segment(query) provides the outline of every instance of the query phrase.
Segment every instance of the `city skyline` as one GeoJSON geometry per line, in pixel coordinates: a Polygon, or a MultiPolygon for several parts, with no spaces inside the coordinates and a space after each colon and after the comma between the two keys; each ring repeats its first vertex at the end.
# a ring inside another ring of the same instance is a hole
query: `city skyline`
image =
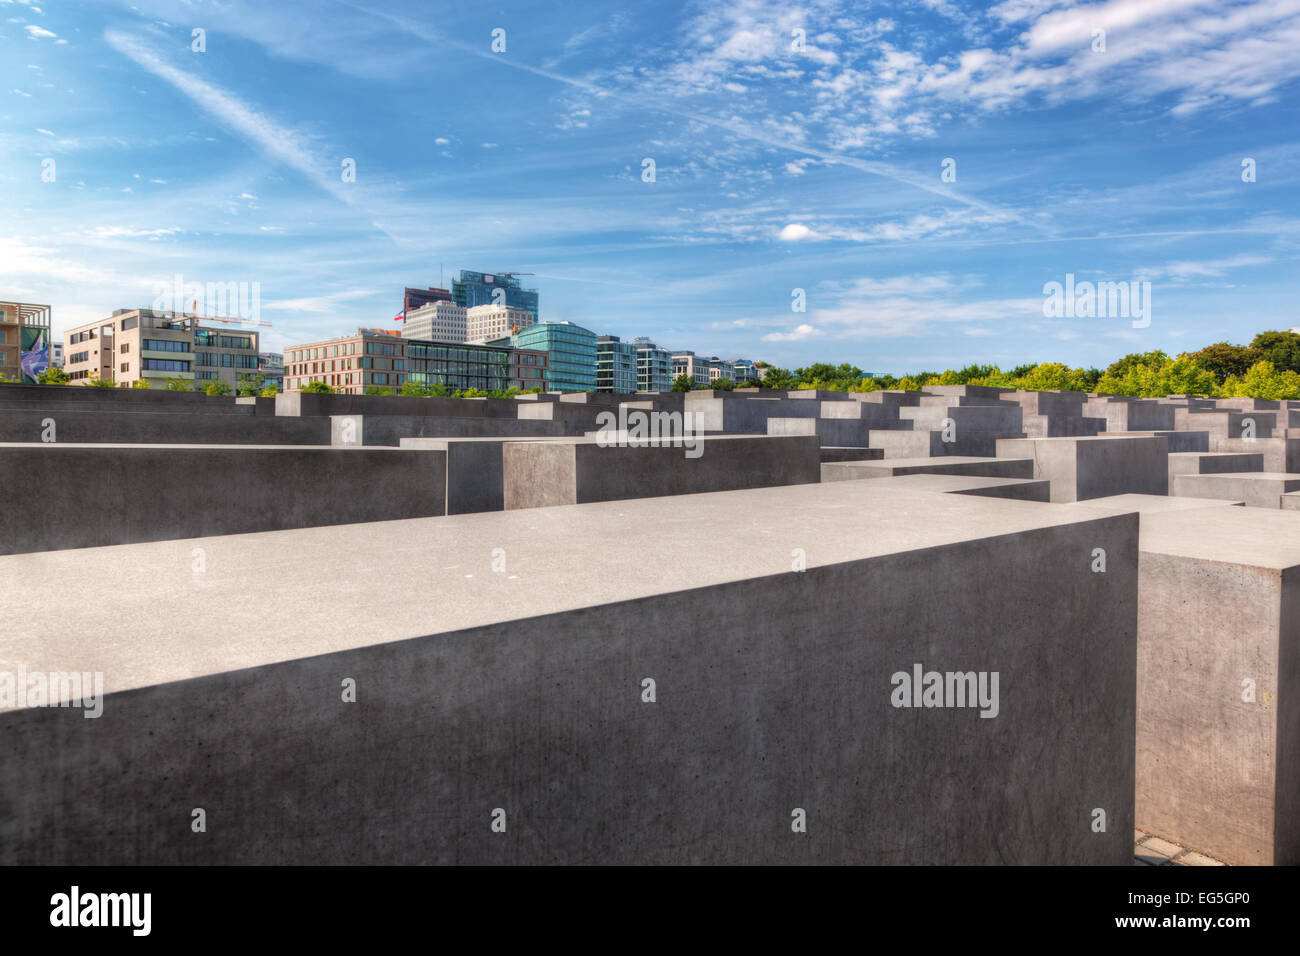
{"type": "Polygon", "coordinates": [[[1297,324],[1289,286],[1298,246],[1293,90],[1300,73],[1300,7],[1288,2],[1235,3],[1013,0],[976,12],[938,1],[905,5],[680,4],[651,13],[617,4],[606,18],[518,3],[487,14],[336,3],[328,16],[306,17],[308,7],[104,2],[87,8],[11,0],[0,4],[0,48],[4,49],[0,181],[6,193],[0,279],[9,297],[54,305],[54,332],[150,303],[154,286],[182,273],[188,282],[259,282],[265,350],[391,323],[403,286],[447,285],[459,269],[531,272],[524,285],[541,291],[541,320],[567,320],[605,334],[790,367],[835,360],[890,371],[1056,360],[1103,367],[1123,353],[1161,348],[1171,353],[1297,324]],[[1114,318],[1044,316],[1045,284],[1079,281],[1151,282],[1149,326],[1114,318]],[[803,289],[807,312],[791,312],[793,290],[803,289]]]}

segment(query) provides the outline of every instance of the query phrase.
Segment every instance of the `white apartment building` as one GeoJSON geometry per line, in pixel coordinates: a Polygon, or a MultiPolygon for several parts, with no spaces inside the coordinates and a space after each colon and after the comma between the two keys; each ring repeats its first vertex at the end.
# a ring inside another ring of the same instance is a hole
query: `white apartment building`
{"type": "Polygon", "coordinates": [[[466,336],[462,341],[471,344],[484,344],[495,339],[506,337],[530,327],[536,324],[536,313],[526,310],[506,305],[484,304],[466,309],[466,336]]]}
{"type": "Polygon", "coordinates": [[[402,333],[403,337],[431,341],[465,343],[468,335],[467,316],[468,310],[452,301],[439,300],[420,307],[406,314],[402,333]]]}

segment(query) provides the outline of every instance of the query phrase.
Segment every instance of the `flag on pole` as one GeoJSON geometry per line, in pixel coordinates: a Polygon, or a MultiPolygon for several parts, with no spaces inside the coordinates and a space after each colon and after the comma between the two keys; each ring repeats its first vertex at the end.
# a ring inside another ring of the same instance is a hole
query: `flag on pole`
{"type": "Polygon", "coordinates": [[[396,322],[404,322],[405,318],[405,308],[395,316],[393,320],[396,322]]]}

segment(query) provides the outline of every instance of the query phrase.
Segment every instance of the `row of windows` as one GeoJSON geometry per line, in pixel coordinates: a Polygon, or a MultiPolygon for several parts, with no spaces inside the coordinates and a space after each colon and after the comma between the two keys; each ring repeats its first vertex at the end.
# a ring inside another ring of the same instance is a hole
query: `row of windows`
{"type": "Polygon", "coordinates": [[[323,358],[332,358],[355,354],[356,343],[347,343],[347,344],[317,348],[296,350],[288,353],[286,357],[287,361],[301,363],[323,358]]]}
{"type": "Polygon", "coordinates": [[[89,350],[71,354],[67,359],[68,363],[73,364],[89,360],[90,354],[89,350]]]}
{"type": "Polygon", "coordinates": [[[196,366],[216,367],[250,369],[258,369],[258,356],[245,354],[198,352],[195,361],[196,366]]]}
{"type": "Polygon", "coordinates": [[[142,368],[146,370],[161,371],[184,372],[190,371],[191,365],[190,361],[146,358],[142,363],[142,368]]]}
{"type": "MultiPolygon", "coordinates": [[[[167,340],[147,339],[142,339],[142,350],[151,351],[182,352],[188,352],[192,349],[188,342],[173,340],[167,340]]],[[[123,352],[127,348],[123,345],[123,352]]]]}
{"type": "Polygon", "coordinates": [[[195,344],[200,346],[236,349],[252,349],[252,339],[248,336],[236,336],[226,335],[204,330],[196,330],[195,335],[195,344]]]}

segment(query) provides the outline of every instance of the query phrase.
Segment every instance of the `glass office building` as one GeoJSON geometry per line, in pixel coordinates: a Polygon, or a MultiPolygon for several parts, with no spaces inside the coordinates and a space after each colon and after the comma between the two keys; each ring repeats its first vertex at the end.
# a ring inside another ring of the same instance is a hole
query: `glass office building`
{"type": "Polygon", "coordinates": [[[597,334],[571,322],[541,322],[513,335],[512,342],[515,347],[539,350],[548,353],[548,386],[551,391],[574,392],[595,391],[597,387],[597,334]]]}
{"type": "Polygon", "coordinates": [[[524,289],[517,278],[511,275],[491,274],[461,270],[458,277],[453,279],[451,285],[451,295],[457,305],[467,309],[484,305],[501,305],[538,314],[538,293],[536,289],[524,289]]]}
{"type": "Polygon", "coordinates": [[[621,341],[618,336],[607,335],[597,338],[597,391],[621,394],[630,394],[637,391],[637,372],[638,348],[634,343],[621,341]]]}
{"type": "Polygon", "coordinates": [[[509,386],[511,349],[415,340],[406,340],[405,345],[406,367],[406,381],[428,386],[440,384],[452,389],[504,390],[509,386]]]}

